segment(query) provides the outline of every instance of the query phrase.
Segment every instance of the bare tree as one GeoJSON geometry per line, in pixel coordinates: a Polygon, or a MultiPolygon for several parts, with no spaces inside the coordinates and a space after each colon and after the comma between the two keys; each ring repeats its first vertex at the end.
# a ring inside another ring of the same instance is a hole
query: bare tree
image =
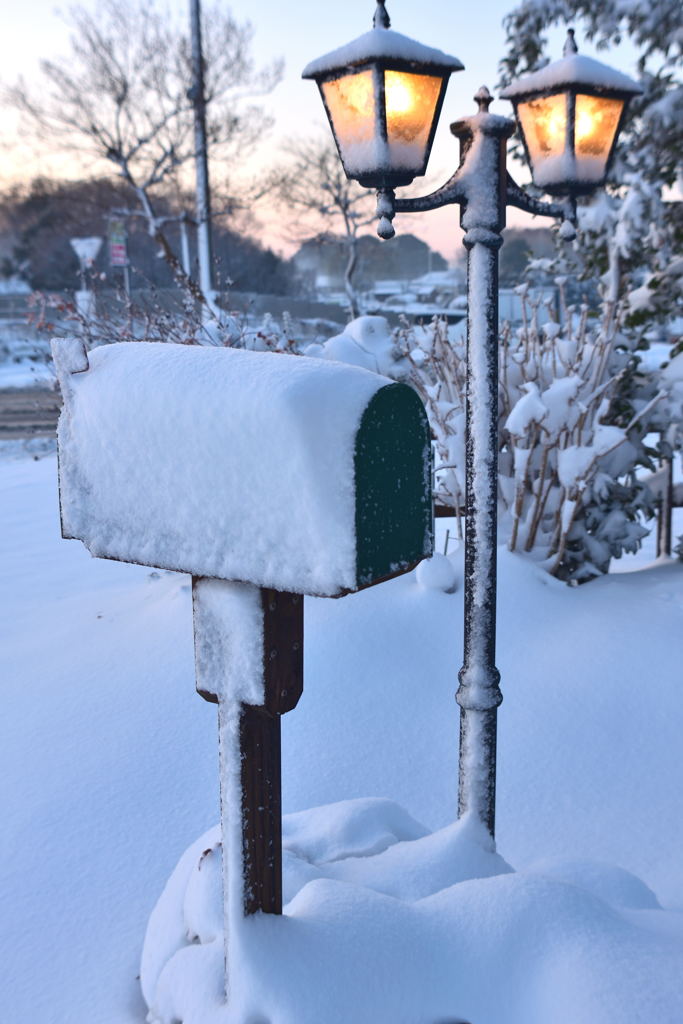
{"type": "MultiPolygon", "coordinates": [[[[133,191],[138,207],[130,212],[144,216],[151,236],[155,239],[178,281],[196,300],[207,303],[200,287],[188,277],[167,239],[155,207],[155,191],[178,182],[184,168],[195,156],[192,81],[192,50],[188,32],[151,0],[99,0],[93,13],[78,5],[70,10],[67,20],[72,29],[70,56],[41,62],[42,84],[33,91],[21,80],[5,91],[5,99],[21,111],[25,122],[42,138],[85,157],[108,161],[133,191]]],[[[238,23],[228,9],[217,3],[204,11],[207,121],[208,144],[213,155],[228,157],[253,145],[268,121],[261,108],[250,103],[248,98],[267,93],[282,76],[281,62],[257,71],[249,52],[253,31],[249,22],[238,23]]]]}
{"type": "Polygon", "coordinates": [[[340,233],[347,250],[347,259],[344,278],[351,319],[359,315],[358,297],[353,280],[358,261],[358,242],[361,229],[373,223],[375,218],[373,196],[354,182],[347,179],[333,143],[315,139],[301,140],[291,143],[286,149],[290,164],[272,179],[271,184],[276,201],[285,210],[297,215],[296,232],[299,238],[340,233]]]}

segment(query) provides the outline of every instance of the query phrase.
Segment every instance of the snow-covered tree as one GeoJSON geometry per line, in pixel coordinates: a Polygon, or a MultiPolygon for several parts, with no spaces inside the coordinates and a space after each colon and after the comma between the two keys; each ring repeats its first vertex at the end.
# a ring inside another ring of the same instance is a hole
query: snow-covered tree
{"type": "Polygon", "coordinates": [[[612,300],[623,297],[623,320],[633,326],[647,325],[654,316],[667,317],[683,295],[683,220],[680,202],[668,199],[668,191],[681,181],[683,168],[683,95],[681,13],[679,0],[524,0],[505,18],[508,52],[501,64],[501,85],[548,62],[546,31],[553,25],[572,24],[601,50],[628,39],[638,52],[638,77],[644,93],[632,101],[620,141],[611,177],[613,184],[580,209],[580,233],[571,260],[574,270],[586,278],[602,275],[604,296],[612,300]]]}

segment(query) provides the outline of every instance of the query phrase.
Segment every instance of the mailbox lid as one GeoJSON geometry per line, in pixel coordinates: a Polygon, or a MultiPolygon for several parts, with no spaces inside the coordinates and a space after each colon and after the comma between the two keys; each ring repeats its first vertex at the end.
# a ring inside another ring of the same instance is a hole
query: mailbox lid
{"type": "Polygon", "coordinates": [[[433,552],[433,521],[431,483],[431,433],[426,413],[419,397],[413,389],[404,384],[390,384],[376,392],[364,411],[356,439],[355,457],[356,513],[356,569],[358,586],[362,587],[405,571],[433,552]]]}

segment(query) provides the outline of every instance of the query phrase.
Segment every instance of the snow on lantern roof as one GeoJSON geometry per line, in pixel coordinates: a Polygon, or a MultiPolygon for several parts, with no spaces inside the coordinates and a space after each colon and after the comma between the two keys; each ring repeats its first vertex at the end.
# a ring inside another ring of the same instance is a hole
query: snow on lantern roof
{"type": "Polygon", "coordinates": [[[544,93],[570,86],[578,86],[599,92],[611,92],[629,95],[642,93],[642,88],[628,76],[594,59],[581,54],[574,53],[548,65],[540,70],[524,76],[513,82],[499,93],[501,98],[516,99],[535,93],[544,93]]]}
{"type": "Polygon", "coordinates": [[[440,50],[426,46],[406,36],[387,28],[376,27],[343,46],[312,61],[307,65],[302,73],[303,78],[318,78],[344,68],[351,68],[379,60],[391,61],[412,66],[417,70],[421,67],[427,70],[457,71],[463,69],[464,65],[455,57],[447,54],[440,50]]]}

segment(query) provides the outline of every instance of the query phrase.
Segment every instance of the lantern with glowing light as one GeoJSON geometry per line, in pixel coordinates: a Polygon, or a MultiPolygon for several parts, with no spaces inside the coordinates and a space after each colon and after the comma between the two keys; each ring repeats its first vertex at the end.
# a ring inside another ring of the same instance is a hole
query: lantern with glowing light
{"type": "Polygon", "coordinates": [[[516,81],[501,92],[501,97],[512,101],[535,184],[548,194],[576,196],[589,193],[604,183],[614,150],[616,140],[630,99],[643,90],[627,76],[591,58],[578,54],[573,32],[570,28],[562,59],[516,81]]]}
{"type": "Polygon", "coordinates": [[[459,60],[440,51],[423,45],[390,29],[390,21],[383,2],[378,1],[372,30],[344,46],[308,64],[301,77],[317,81],[346,175],[368,188],[385,189],[406,185],[425,172],[450,73],[464,68],[459,60]]]}

